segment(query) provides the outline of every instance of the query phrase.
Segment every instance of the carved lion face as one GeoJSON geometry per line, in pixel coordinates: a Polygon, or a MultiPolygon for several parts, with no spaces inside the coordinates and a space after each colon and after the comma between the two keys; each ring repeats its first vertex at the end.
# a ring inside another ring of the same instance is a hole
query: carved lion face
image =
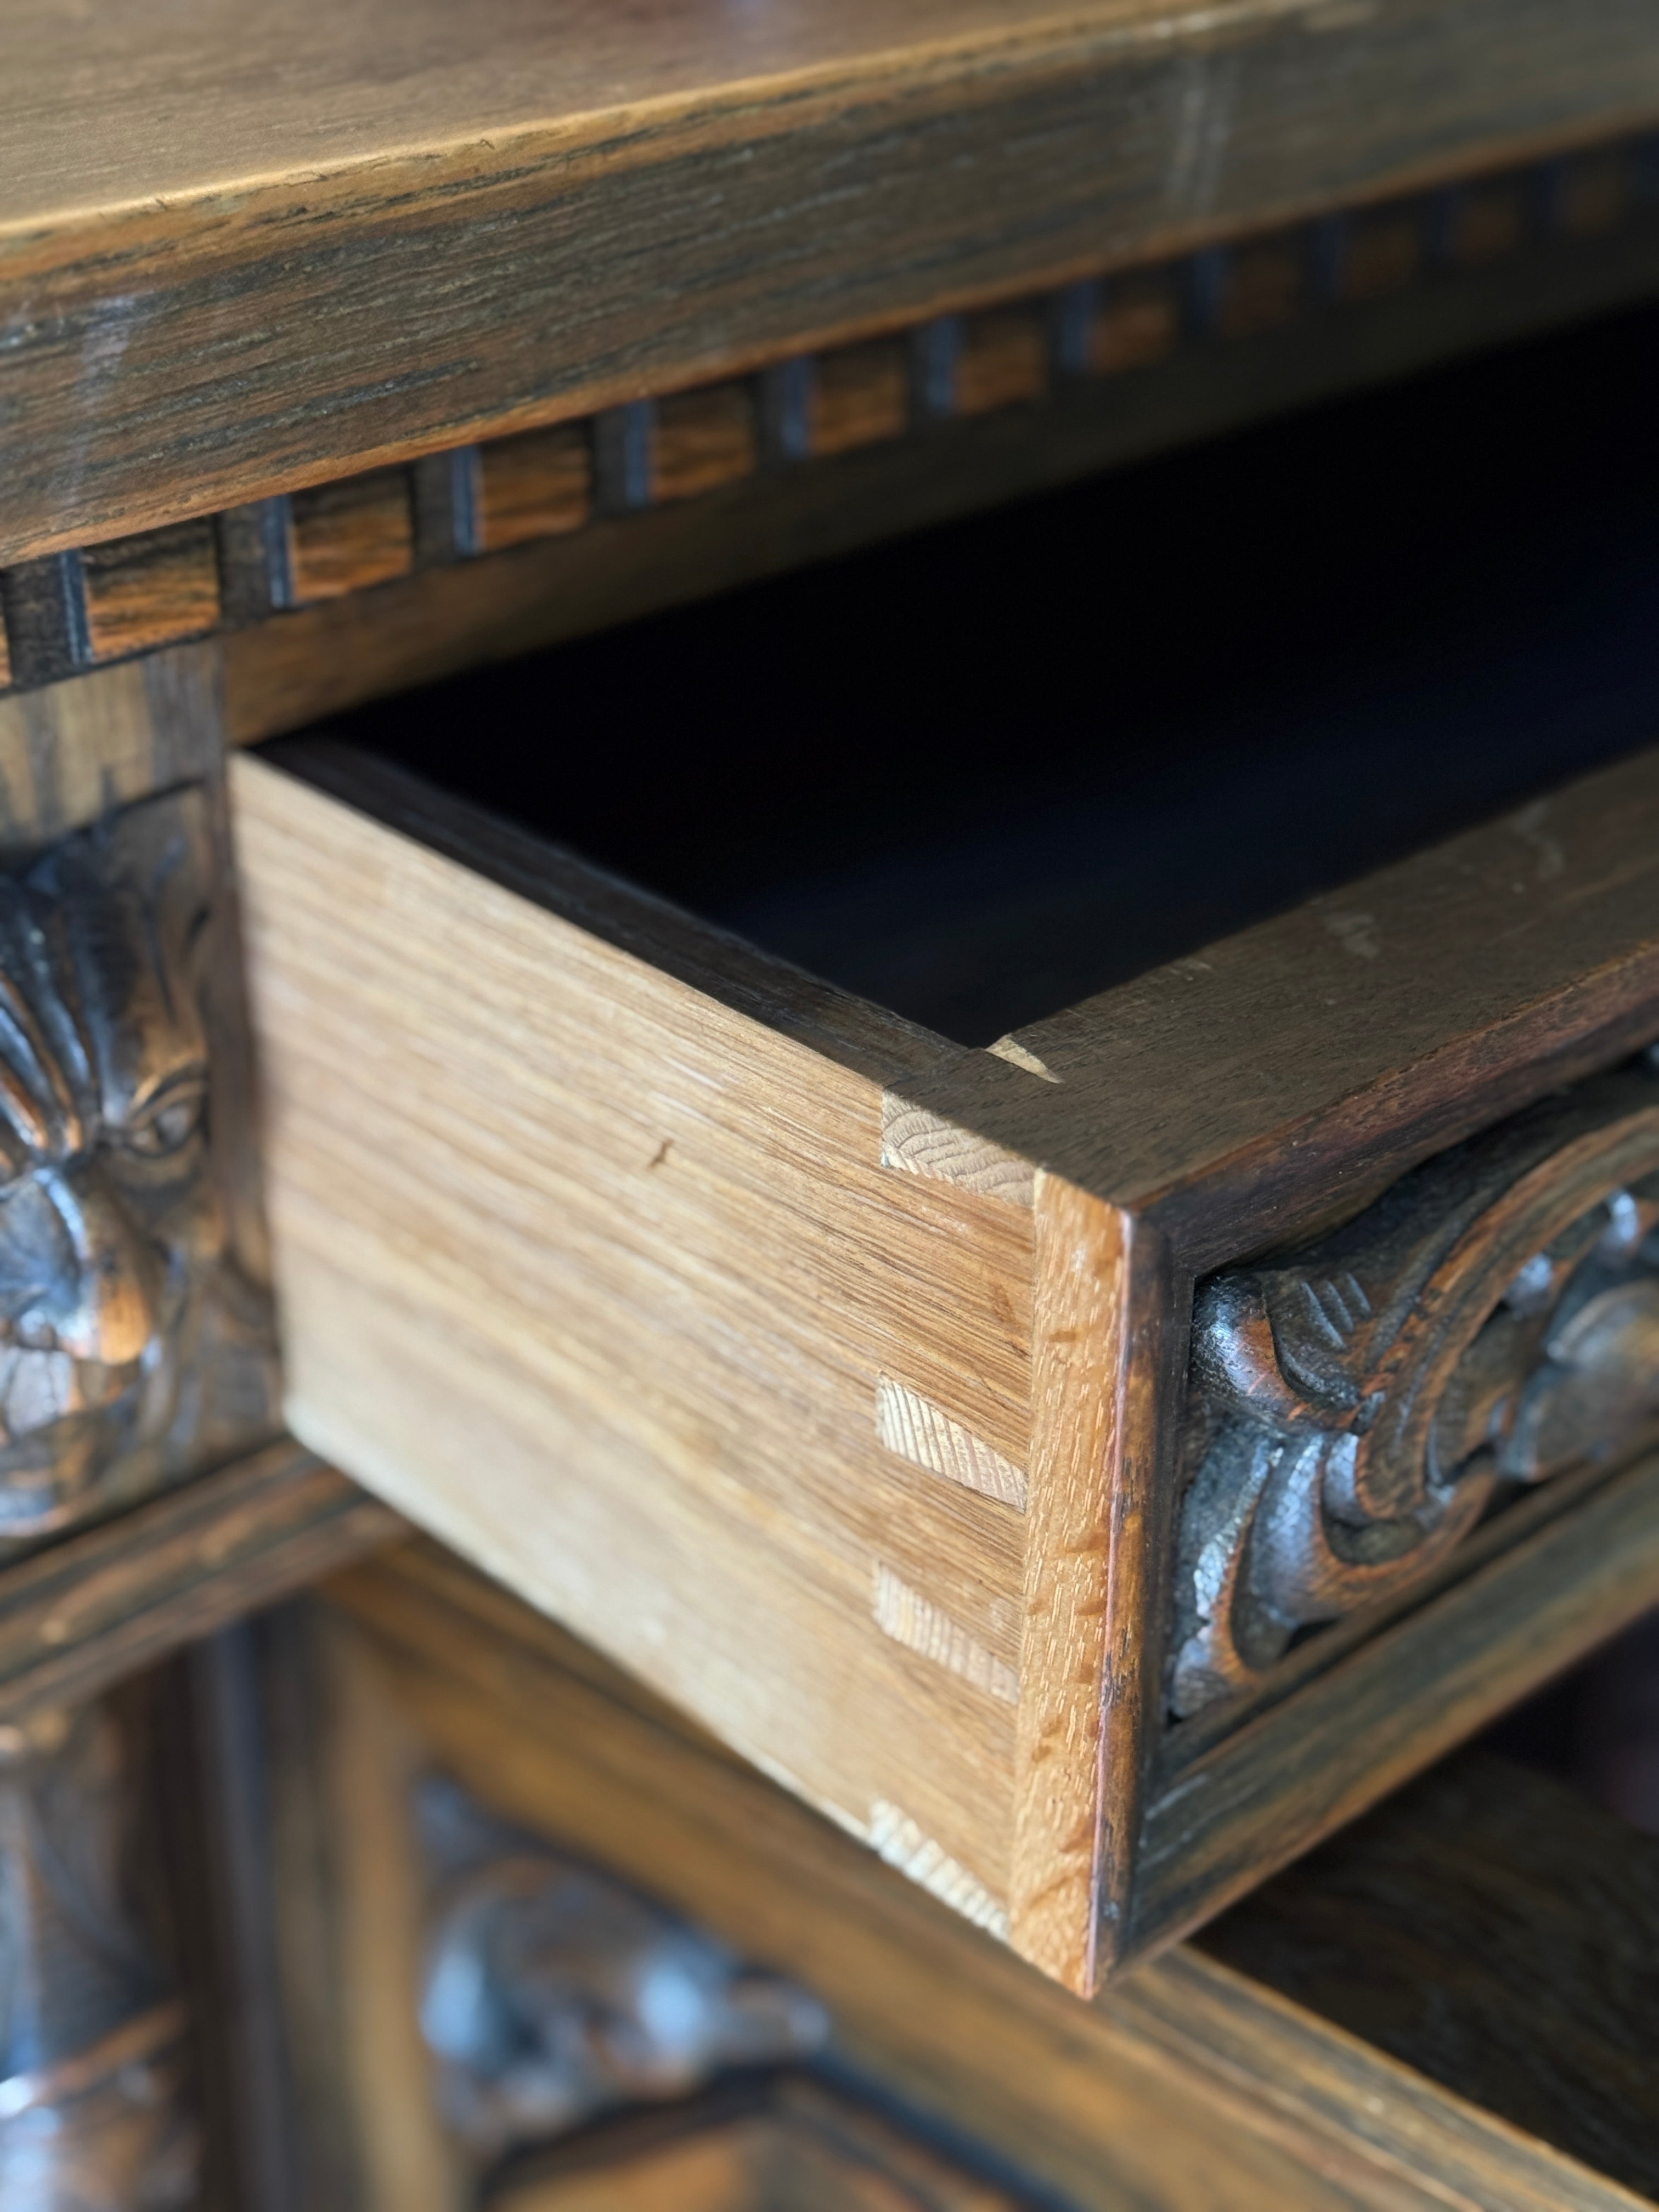
{"type": "Polygon", "coordinates": [[[216,1183],[208,1169],[208,1060],[201,994],[212,879],[204,796],[193,789],[138,804],[0,874],[0,1539],[36,1536],[76,1516],[113,1465],[164,1436],[175,1418],[192,1300],[223,1251],[224,1225],[216,1183]]]}

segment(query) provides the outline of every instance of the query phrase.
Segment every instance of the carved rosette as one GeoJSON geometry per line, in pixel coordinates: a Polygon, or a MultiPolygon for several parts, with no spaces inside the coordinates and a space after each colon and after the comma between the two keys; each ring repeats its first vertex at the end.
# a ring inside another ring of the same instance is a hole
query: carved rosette
{"type": "Polygon", "coordinates": [[[1659,1417],[1659,1074],[1646,1060],[1551,1100],[1419,1167],[1348,1224],[1307,1248],[1211,1279],[1197,1296],[1189,1407],[1190,1480],[1181,1516],[1170,1703],[1180,1717],[1257,1686],[1300,1633],[1400,1594],[1425,1576],[1499,1502],[1571,1468],[1620,1455],[1659,1417]]]}

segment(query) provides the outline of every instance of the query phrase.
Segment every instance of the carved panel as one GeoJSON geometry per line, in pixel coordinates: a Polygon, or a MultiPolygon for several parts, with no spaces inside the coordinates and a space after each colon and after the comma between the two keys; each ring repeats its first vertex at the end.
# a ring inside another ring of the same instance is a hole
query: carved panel
{"type": "Polygon", "coordinates": [[[235,1144],[224,1125],[237,1100],[220,1064],[240,1042],[218,1020],[215,994],[224,973],[221,880],[208,793],[192,787],[132,804],[40,850],[0,865],[0,1554],[206,1467],[272,1431],[277,1396],[269,1300],[243,1265],[238,1247],[235,1144]]]}
{"type": "Polygon", "coordinates": [[[610,1877],[495,1823],[452,1784],[434,1778],[418,1794],[422,1835],[430,1863],[441,1870],[422,2003],[422,2027],[440,2063],[444,2118],[471,2150],[483,2158],[557,2136],[600,2112],[684,2096],[726,2069],[773,2064],[807,2056],[823,2042],[829,2024],[817,2000],[783,1978],[750,1969],[718,1942],[610,1877]]]}
{"type": "Polygon", "coordinates": [[[1190,1408],[1193,1474],[1182,1510],[1170,1703],[1183,1717],[1258,1684],[1300,1634],[1410,1589],[1488,1515],[1531,1486],[1628,1450],[1659,1413],[1659,1073],[1646,1060],[1552,1099],[1417,1169],[1346,1224],[1306,1248],[1211,1279],[1196,1298],[1190,1408]]]}
{"type": "Polygon", "coordinates": [[[135,1807],[122,1733],[109,1709],[94,1705],[76,1715],[50,1711],[0,1733],[0,2203],[7,2212],[170,2212],[195,2200],[197,2135],[184,2094],[185,2014],[148,1948],[124,1877],[135,1807]]]}

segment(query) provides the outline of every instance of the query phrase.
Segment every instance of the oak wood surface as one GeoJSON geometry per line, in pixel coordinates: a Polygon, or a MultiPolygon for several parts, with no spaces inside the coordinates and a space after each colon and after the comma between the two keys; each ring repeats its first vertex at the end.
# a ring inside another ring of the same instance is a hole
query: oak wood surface
{"type": "Polygon", "coordinates": [[[1552,0],[1382,0],[1364,9],[1248,0],[1230,11],[1106,0],[1055,14],[1031,0],[910,0],[901,22],[871,3],[734,14],[708,0],[659,0],[637,20],[586,0],[540,9],[496,0],[484,11],[379,6],[249,20],[219,0],[154,0],[86,33],[65,0],[11,14],[0,114],[0,303],[19,334],[8,358],[8,496],[0,557],[12,562],[720,375],[884,326],[1644,125],[1659,112],[1659,62],[1640,0],[1590,0],[1568,19],[1552,0]]]}
{"type": "Polygon", "coordinates": [[[824,2082],[787,2075],[760,2085],[714,2091],[679,2109],[631,2114],[520,2166],[485,2197],[486,2212],[1020,2212],[1030,2201],[1016,2189],[1003,2189],[958,2165],[919,2133],[824,2082]]]}
{"type": "Polygon", "coordinates": [[[1087,2212],[1158,2207],[1170,2212],[1404,2212],[1422,2206],[1469,2212],[1611,2212],[1638,2203],[1624,2189],[1260,1984],[1189,1949],[1173,1953],[1087,2006],[1041,1979],[687,1724],[581,1644],[423,1542],[335,1580],[326,1597],[373,1632],[362,1659],[392,1696],[425,1755],[502,1813],[611,1868],[720,1932],[748,1954],[798,1974],[829,2003],[847,2057],[922,2107],[938,2112],[1087,2212]]]}
{"type": "Polygon", "coordinates": [[[1659,2066],[1654,2052],[1655,2002],[1659,1999],[1659,1842],[1620,1821],[1561,1781],[1487,1753],[1462,1755],[1378,1809],[1206,1931],[1202,1948],[1401,2058],[1474,2102],[1544,2137],[1646,2197],[1659,2193],[1659,2066]]]}
{"type": "MultiPolygon", "coordinates": [[[[883,1447],[877,1419],[881,1378],[899,1382],[1017,1467],[1029,1451],[1033,1216],[1016,1202],[882,1164],[884,1079],[938,1048],[926,1035],[761,958],[524,836],[499,833],[497,884],[246,756],[234,763],[250,963],[265,1075],[268,1179],[293,1426],[378,1489],[714,1722],[738,1746],[986,1919],[1006,1915],[1014,1790],[1014,1711],[999,1686],[1018,1663],[1024,1536],[1019,1511],[883,1447]],[[698,994],[672,971],[690,959],[725,995],[698,994]],[[608,902],[630,950],[592,933],[608,902]],[[339,991],[342,940],[356,983],[339,991]]],[[[459,818],[410,779],[347,764],[338,772],[410,820],[459,818]]]]}
{"type": "Polygon", "coordinates": [[[397,1516],[299,1446],[284,1440],[49,1548],[0,1574],[0,1721],[9,1725],[45,1707],[77,1703],[149,1663],[323,1576],[400,1533],[397,1516]]]}

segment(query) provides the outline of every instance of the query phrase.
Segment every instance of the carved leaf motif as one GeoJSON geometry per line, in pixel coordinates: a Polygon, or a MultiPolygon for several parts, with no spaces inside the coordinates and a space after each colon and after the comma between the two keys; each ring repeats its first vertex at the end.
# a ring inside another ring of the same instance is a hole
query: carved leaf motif
{"type": "Polygon", "coordinates": [[[1631,1447],[1659,1416],[1659,1077],[1647,1060],[1545,1103],[1419,1167],[1355,1218],[1310,1248],[1210,1279],[1197,1296],[1189,1414],[1198,1462],[1182,1506],[1170,1703],[1179,1717],[1256,1686],[1298,1635],[1410,1589],[1506,1496],[1588,1462],[1607,1461],[1631,1447]]]}

